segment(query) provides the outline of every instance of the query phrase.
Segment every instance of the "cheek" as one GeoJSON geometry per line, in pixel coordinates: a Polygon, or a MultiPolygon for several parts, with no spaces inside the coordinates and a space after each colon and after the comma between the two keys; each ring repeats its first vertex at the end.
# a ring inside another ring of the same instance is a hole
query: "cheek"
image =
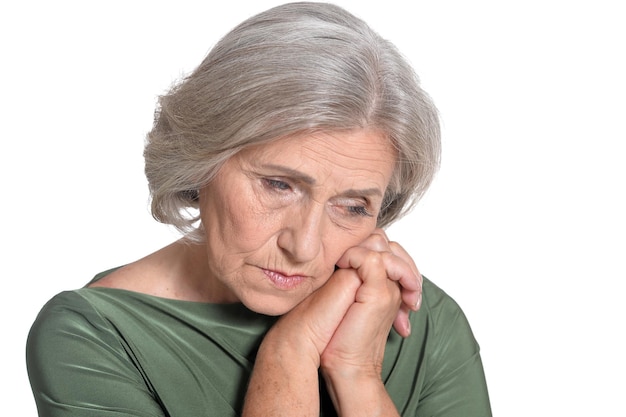
{"type": "MultiPolygon", "coordinates": [[[[312,289],[314,291],[318,289],[326,283],[336,269],[336,264],[338,261],[348,249],[358,245],[366,239],[372,233],[369,232],[356,235],[347,233],[345,230],[337,231],[336,229],[334,236],[327,237],[324,243],[324,256],[321,274],[319,275],[325,277],[325,279],[316,280],[316,288],[312,289]]],[[[371,227],[371,231],[373,232],[375,227],[371,227]]]]}
{"type": "Polygon", "coordinates": [[[336,230],[333,236],[329,236],[326,240],[324,247],[327,261],[333,267],[348,249],[359,245],[373,233],[375,229],[375,224],[357,233],[353,231],[352,232],[341,229],[336,230]]]}
{"type": "Polygon", "coordinates": [[[244,180],[221,183],[205,195],[207,199],[202,211],[203,223],[208,234],[214,234],[208,238],[237,251],[245,251],[247,247],[251,249],[258,245],[259,240],[265,239],[275,227],[276,216],[268,210],[264,210],[258,196],[244,180]]]}
{"type": "Polygon", "coordinates": [[[267,213],[263,211],[254,209],[248,206],[235,204],[225,207],[216,221],[216,225],[220,230],[219,237],[222,242],[227,243],[231,250],[236,253],[245,252],[249,252],[257,249],[271,239],[278,229],[279,217],[278,213],[267,213]]]}

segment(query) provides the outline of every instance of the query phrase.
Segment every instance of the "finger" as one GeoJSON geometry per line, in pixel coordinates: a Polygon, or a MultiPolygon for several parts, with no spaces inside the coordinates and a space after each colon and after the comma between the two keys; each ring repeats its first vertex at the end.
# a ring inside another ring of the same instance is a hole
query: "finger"
{"type": "Polygon", "coordinates": [[[387,236],[385,232],[381,229],[375,229],[370,235],[357,246],[359,246],[378,252],[390,252],[389,241],[387,236]]]}
{"type": "Polygon", "coordinates": [[[392,253],[404,260],[409,267],[413,272],[417,280],[417,286],[419,287],[417,295],[407,295],[402,299],[407,299],[407,303],[410,305],[412,310],[417,311],[421,307],[422,291],[423,281],[423,277],[419,271],[413,259],[403,247],[396,242],[391,242],[389,243],[392,253]],[[410,297],[415,297],[418,298],[414,300],[410,297]]]}
{"type": "Polygon", "coordinates": [[[416,311],[421,307],[422,291],[422,287],[417,277],[412,273],[399,275],[390,274],[389,278],[400,283],[401,296],[404,304],[414,311],[416,311]]]}
{"type": "Polygon", "coordinates": [[[413,310],[417,311],[421,303],[422,287],[422,278],[409,257],[410,263],[405,260],[406,258],[398,256],[392,253],[387,253],[383,255],[385,263],[388,278],[399,283],[401,287],[403,302],[413,310]]]}
{"type": "Polygon", "coordinates": [[[421,286],[421,277],[415,268],[403,258],[391,252],[386,252],[381,254],[384,262],[387,273],[389,279],[396,281],[404,288],[411,290],[420,290],[421,286]]]}
{"type": "Polygon", "coordinates": [[[319,354],[323,351],[348,310],[355,301],[356,293],[362,283],[356,271],[344,269],[336,271],[326,283],[280,319],[278,325],[281,329],[293,327],[300,335],[307,335],[319,354]]]}
{"type": "Polygon", "coordinates": [[[395,320],[394,318],[393,326],[396,331],[400,336],[404,337],[408,337],[411,332],[411,328],[409,314],[409,310],[407,306],[403,304],[398,311],[395,320]]]}
{"type": "Polygon", "coordinates": [[[389,279],[397,282],[400,286],[403,303],[411,309],[417,311],[421,303],[422,288],[421,283],[421,279],[417,276],[412,268],[405,262],[395,255],[390,254],[385,256],[384,257],[386,270],[389,279]]]}
{"type": "Polygon", "coordinates": [[[389,245],[391,252],[403,259],[412,269],[418,278],[421,287],[423,282],[423,278],[412,257],[401,245],[396,242],[389,242],[389,245]]]}
{"type": "MultiPolygon", "coordinates": [[[[358,303],[372,303],[381,307],[385,310],[391,305],[394,305],[394,316],[403,302],[406,302],[402,298],[402,289],[398,282],[388,279],[384,258],[393,255],[389,252],[378,252],[369,250],[363,247],[355,247],[347,251],[345,259],[340,260],[341,268],[349,269],[355,271],[363,283],[357,291],[355,301],[358,303]]],[[[410,300],[415,300],[415,297],[411,296],[410,300]]]]}
{"type": "MultiPolygon", "coordinates": [[[[411,266],[400,257],[390,252],[378,252],[372,251],[362,246],[358,246],[349,249],[336,264],[341,268],[349,268],[357,270],[363,282],[370,281],[377,278],[381,280],[385,278],[397,282],[400,286],[403,303],[413,310],[418,310],[421,300],[421,281],[419,276],[414,274],[415,268],[411,268],[411,266]],[[372,273],[371,268],[379,272],[378,274],[372,273]],[[382,270],[380,267],[382,262],[382,270]]],[[[378,286],[384,283],[379,281],[378,286]]]]}
{"type": "Polygon", "coordinates": [[[382,229],[376,229],[373,233],[358,246],[378,252],[390,252],[404,262],[396,264],[397,260],[393,257],[386,257],[385,261],[388,268],[389,276],[392,280],[398,281],[404,287],[410,289],[418,289],[421,285],[423,280],[421,275],[411,256],[406,251],[403,247],[396,242],[390,242],[382,229]],[[408,266],[412,273],[406,273],[405,266],[408,266]],[[415,277],[417,281],[415,284],[410,280],[415,277]]]}

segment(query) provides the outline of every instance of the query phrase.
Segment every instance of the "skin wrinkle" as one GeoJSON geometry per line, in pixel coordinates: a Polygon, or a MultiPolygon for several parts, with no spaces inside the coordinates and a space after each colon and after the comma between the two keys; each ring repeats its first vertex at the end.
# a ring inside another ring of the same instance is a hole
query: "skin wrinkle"
{"type": "Polygon", "coordinates": [[[318,133],[311,136],[299,136],[277,140],[259,147],[251,147],[234,156],[222,169],[213,182],[201,190],[200,206],[203,224],[206,234],[207,267],[213,281],[218,281],[224,285],[208,284],[207,292],[219,302],[223,299],[241,301],[253,310],[268,314],[284,314],[325,283],[334,270],[334,266],[346,249],[359,243],[375,229],[378,211],[395,165],[395,154],[389,142],[380,134],[365,130],[329,134],[318,133]],[[260,268],[265,268],[290,275],[294,273],[307,277],[297,287],[287,291],[275,289],[260,268]],[[346,205],[364,205],[370,216],[352,212],[346,205]],[[289,189],[274,189],[266,178],[286,183],[289,189]],[[299,172],[294,179],[289,170],[299,172]],[[273,164],[287,169],[272,169],[273,164]],[[354,192],[368,194],[354,196],[354,192]],[[353,149],[350,153],[343,149],[353,149]]]}
{"type": "MultiPolygon", "coordinates": [[[[307,143],[302,147],[308,150],[312,154],[308,157],[323,166],[325,165],[329,167],[328,171],[322,183],[326,183],[332,174],[332,169],[335,162],[330,160],[326,155],[317,151],[319,148],[313,145],[319,143],[319,138],[313,138],[315,139],[307,143]]],[[[367,175],[360,175],[360,172],[355,173],[351,178],[353,179],[353,183],[357,183],[360,181],[366,181],[370,179],[373,174],[380,176],[381,180],[384,180],[385,175],[379,171],[369,170],[367,175]]],[[[338,147],[336,154],[348,160],[357,160],[358,158],[348,153],[341,152],[342,147],[338,147]]],[[[376,166],[377,158],[373,158],[370,160],[372,163],[372,167],[376,166]]],[[[377,204],[379,207],[383,196],[379,193],[377,193],[379,197],[377,204]]],[[[372,148],[371,150],[373,155],[377,155],[379,149],[372,148]]],[[[369,151],[366,146],[361,146],[362,151],[363,150],[369,151]]],[[[338,194],[343,194],[338,190],[334,190],[338,194]]],[[[328,135],[336,139],[338,138],[333,135],[328,135]]],[[[349,169],[346,164],[342,167],[349,169]]],[[[358,162],[364,161],[362,157],[358,162]]],[[[348,189],[352,189],[356,187],[348,187],[348,189]]]]}

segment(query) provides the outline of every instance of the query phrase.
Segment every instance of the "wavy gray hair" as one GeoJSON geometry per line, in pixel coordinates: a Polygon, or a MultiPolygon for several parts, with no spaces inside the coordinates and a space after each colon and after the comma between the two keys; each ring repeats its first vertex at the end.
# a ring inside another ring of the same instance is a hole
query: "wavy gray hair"
{"type": "Polygon", "coordinates": [[[369,128],[382,132],[397,149],[398,156],[395,169],[378,218],[379,228],[388,225],[409,211],[428,188],[439,165],[440,153],[440,130],[437,111],[429,96],[420,88],[418,79],[410,65],[390,42],[382,38],[363,21],[336,5],[303,2],[282,5],[263,12],[241,23],[218,42],[199,66],[166,94],[160,97],[153,127],[148,134],[144,153],[146,174],[150,188],[152,214],[158,221],[173,225],[192,239],[202,240],[202,232],[197,226],[198,191],[212,179],[226,160],[245,147],[301,133],[321,131],[330,132],[369,128]]]}

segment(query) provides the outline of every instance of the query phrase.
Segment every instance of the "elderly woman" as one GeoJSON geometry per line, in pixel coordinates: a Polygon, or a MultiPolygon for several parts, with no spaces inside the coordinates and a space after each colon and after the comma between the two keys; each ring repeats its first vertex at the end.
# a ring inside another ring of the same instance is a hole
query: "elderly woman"
{"type": "Polygon", "coordinates": [[[273,8],[240,24],[220,41],[192,74],[162,97],[145,149],[146,172],[151,190],[153,217],[181,229],[184,238],[135,262],[99,274],[84,288],[59,294],[43,308],[31,330],[27,347],[28,370],[40,416],[333,416],[488,416],[490,409],[478,348],[465,317],[454,301],[419,273],[412,259],[398,243],[390,242],[382,228],[403,215],[428,187],[439,161],[439,126],[435,108],[400,53],[361,21],[337,6],[317,3],[296,3],[273,8]]]}

